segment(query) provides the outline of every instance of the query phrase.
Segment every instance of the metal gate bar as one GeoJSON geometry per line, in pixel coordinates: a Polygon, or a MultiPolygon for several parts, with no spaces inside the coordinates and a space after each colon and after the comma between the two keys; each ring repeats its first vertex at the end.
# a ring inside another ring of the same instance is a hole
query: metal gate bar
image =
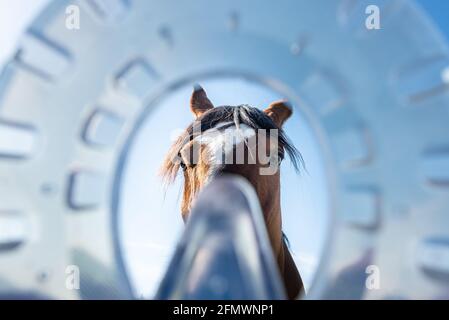
{"type": "Polygon", "coordinates": [[[243,178],[228,175],[216,179],[207,186],[200,194],[193,209],[185,230],[162,282],[156,297],[158,299],[209,299],[213,300],[226,299],[284,299],[285,295],[279,272],[276,265],[268,237],[258,199],[252,186],[243,178]]]}

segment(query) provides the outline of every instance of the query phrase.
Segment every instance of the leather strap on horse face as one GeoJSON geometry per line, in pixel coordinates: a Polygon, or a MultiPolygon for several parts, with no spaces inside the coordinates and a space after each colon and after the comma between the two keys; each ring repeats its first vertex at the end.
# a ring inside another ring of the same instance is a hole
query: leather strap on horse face
{"type": "Polygon", "coordinates": [[[274,258],[257,196],[251,185],[245,179],[235,176],[228,175],[215,179],[201,192],[191,213],[186,228],[157,293],[156,299],[273,299],[285,299],[286,297],[279,272],[274,258]]]}

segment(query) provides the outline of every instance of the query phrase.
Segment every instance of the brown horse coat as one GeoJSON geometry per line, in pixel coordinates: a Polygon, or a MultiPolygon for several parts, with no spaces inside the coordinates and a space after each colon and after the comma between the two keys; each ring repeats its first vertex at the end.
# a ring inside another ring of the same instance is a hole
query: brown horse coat
{"type": "Polygon", "coordinates": [[[274,255],[277,261],[287,294],[290,299],[296,298],[303,293],[303,283],[287,245],[282,230],[282,220],[280,200],[280,176],[278,167],[286,151],[296,167],[298,158],[302,162],[300,154],[288,140],[282,130],[282,125],[292,114],[291,108],[283,101],[274,102],[268,108],[263,111],[244,105],[235,107],[228,106],[215,108],[202,88],[197,85],[192,95],[190,103],[190,108],[196,119],[193,123],[170,149],[162,167],[162,174],[169,183],[174,180],[180,168],[182,168],[184,177],[184,188],[181,208],[182,218],[186,220],[195,198],[202,187],[217,175],[225,173],[237,174],[247,179],[254,187],[259,199],[274,255]],[[215,145],[219,136],[209,137],[210,144],[204,142],[204,137],[210,130],[221,126],[221,130],[228,128],[238,130],[246,129],[252,132],[275,130],[276,136],[267,135],[267,140],[257,138],[255,146],[249,145],[247,139],[243,140],[233,146],[233,152],[240,147],[243,152],[242,156],[243,162],[239,162],[236,155],[232,154],[232,161],[218,161],[216,153],[211,146],[215,145]],[[268,174],[261,174],[263,170],[276,165],[274,172],[268,174]],[[201,136],[202,140],[196,138],[201,136]]]}

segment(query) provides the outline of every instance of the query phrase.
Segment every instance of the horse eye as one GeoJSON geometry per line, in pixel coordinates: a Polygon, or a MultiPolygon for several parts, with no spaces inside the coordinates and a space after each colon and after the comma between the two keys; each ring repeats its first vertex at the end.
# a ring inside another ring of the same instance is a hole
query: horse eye
{"type": "Polygon", "coordinates": [[[180,152],[178,152],[178,157],[180,161],[180,167],[181,167],[184,172],[187,168],[186,164],[183,162],[182,157],[180,152]]]}
{"type": "Polygon", "coordinates": [[[178,153],[179,160],[180,162],[180,167],[184,170],[182,171],[186,171],[188,167],[189,168],[193,168],[192,169],[196,167],[196,164],[186,164],[183,160],[183,158],[182,158],[180,153],[178,153]]]}
{"type": "Polygon", "coordinates": [[[282,159],[278,158],[276,162],[277,167],[280,167],[282,162],[282,159]]]}
{"type": "MultiPolygon", "coordinates": [[[[276,161],[277,166],[280,167],[283,160],[283,156],[282,155],[278,155],[278,156],[275,161],[276,161]]],[[[270,163],[271,165],[271,160],[270,163]]]]}

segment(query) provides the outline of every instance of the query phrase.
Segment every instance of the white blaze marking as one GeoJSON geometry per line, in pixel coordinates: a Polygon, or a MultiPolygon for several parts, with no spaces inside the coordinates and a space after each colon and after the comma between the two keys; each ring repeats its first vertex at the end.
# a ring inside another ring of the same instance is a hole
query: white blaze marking
{"type": "Polygon", "coordinates": [[[222,130],[219,129],[231,123],[222,123],[215,127],[206,131],[198,138],[202,145],[207,145],[211,155],[211,162],[218,164],[223,164],[223,158],[233,153],[235,146],[256,135],[256,131],[252,128],[245,124],[241,124],[238,128],[234,125],[222,130]]]}

